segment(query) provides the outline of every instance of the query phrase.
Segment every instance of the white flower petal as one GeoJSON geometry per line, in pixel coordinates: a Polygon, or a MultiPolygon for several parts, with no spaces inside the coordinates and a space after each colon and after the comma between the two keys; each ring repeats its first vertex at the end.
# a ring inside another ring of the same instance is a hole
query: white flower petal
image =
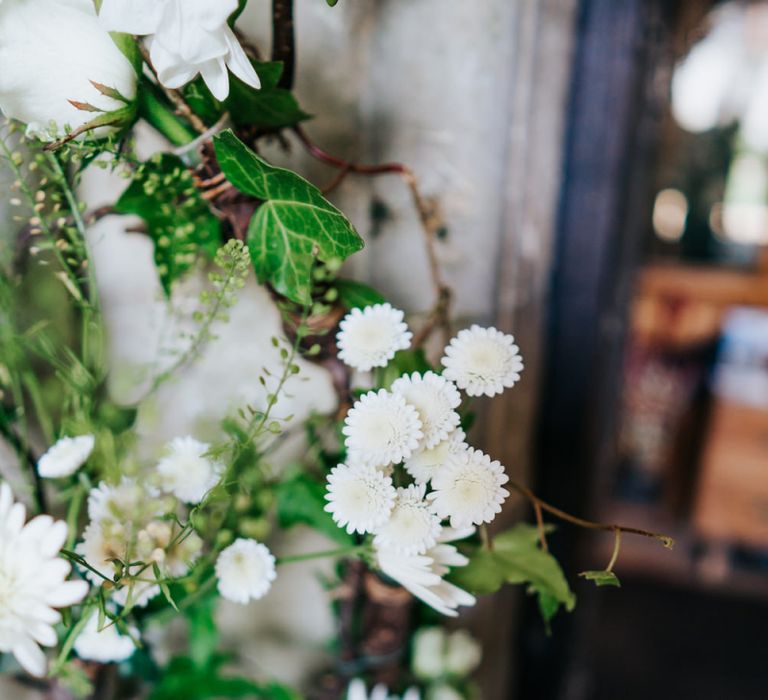
{"type": "Polygon", "coordinates": [[[372,466],[359,464],[351,466],[340,464],[329,473],[326,498],[329,502],[325,507],[339,527],[346,527],[347,532],[370,533],[385,522],[393,507],[396,493],[391,478],[372,466]]]}
{"type": "Polygon", "coordinates": [[[361,371],[368,371],[375,367],[385,367],[397,351],[409,348],[412,335],[404,321],[403,311],[394,309],[389,303],[367,306],[363,309],[355,308],[346,315],[339,325],[340,330],[337,336],[338,356],[344,363],[361,371]]]}
{"type": "Polygon", "coordinates": [[[218,581],[218,589],[222,596],[236,603],[245,604],[252,600],[260,599],[268,592],[276,576],[274,557],[266,546],[252,539],[237,538],[234,543],[223,550],[218,556],[215,567],[218,581]]]}
{"type": "Polygon", "coordinates": [[[76,472],[86,461],[94,448],[95,442],[94,436],[89,434],[75,437],[63,437],[47,450],[38,462],[37,468],[41,477],[48,478],[66,477],[76,472]]]}

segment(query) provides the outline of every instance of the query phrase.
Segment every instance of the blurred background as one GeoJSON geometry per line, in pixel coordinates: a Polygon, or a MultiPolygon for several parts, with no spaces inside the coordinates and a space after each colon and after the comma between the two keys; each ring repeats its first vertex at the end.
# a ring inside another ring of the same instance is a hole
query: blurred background
{"type": "MultiPolygon", "coordinates": [[[[768,696],[768,270],[768,1],[646,0],[341,0],[334,9],[321,0],[296,0],[297,98],[315,118],[305,126],[315,141],[336,155],[363,162],[402,161],[413,167],[428,195],[438,197],[447,224],[438,253],[455,292],[459,322],[492,323],[515,334],[526,360],[525,378],[515,390],[488,404],[471,437],[549,501],[577,515],[670,533],[678,542],[673,552],[642,538],[624,537],[616,570],[623,588],[596,588],[575,573],[604,566],[612,554],[613,536],[562,527],[549,539],[579,598],[575,612],[557,616],[547,636],[535,604],[517,589],[480,604],[469,621],[485,647],[479,679],[488,700],[666,700],[760,700],[768,696]]],[[[354,274],[378,287],[396,304],[417,313],[431,307],[431,291],[416,215],[399,178],[347,179],[333,196],[367,240],[366,250],[351,262],[354,274]]],[[[118,283],[133,254],[114,268],[115,307],[110,329],[116,349],[130,346],[129,306],[137,289],[118,283]]],[[[270,45],[269,0],[251,0],[240,24],[260,48],[270,45]]],[[[276,148],[273,155],[323,185],[334,173],[294,149],[276,148]]],[[[94,207],[110,199],[104,184],[94,179],[84,193],[94,207]]],[[[519,501],[506,510],[506,524],[531,515],[519,501]]],[[[282,647],[267,657],[257,645],[254,658],[285,658],[282,647]]],[[[267,626],[272,642],[282,634],[267,626]]]]}

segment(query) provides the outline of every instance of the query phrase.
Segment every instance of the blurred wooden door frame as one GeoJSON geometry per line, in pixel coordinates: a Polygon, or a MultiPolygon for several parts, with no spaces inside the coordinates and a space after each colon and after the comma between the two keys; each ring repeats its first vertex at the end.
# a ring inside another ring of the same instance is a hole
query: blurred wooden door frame
{"type": "MultiPolygon", "coordinates": [[[[631,295],[651,207],[650,176],[675,53],[688,42],[680,41],[681,23],[702,17],[711,2],[688,3],[651,0],[581,0],[578,15],[562,184],[550,292],[541,401],[535,452],[535,486],[542,497],[575,514],[589,516],[611,473],[615,460],[620,377],[631,295]]],[[[580,680],[579,638],[597,631],[589,629],[591,591],[585,583],[575,583],[575,572],[604,565],[581,554],[586,543],[594,551],[594,536],[562,526],[551,545],[581,597],[575,613],[556,617],[552,636],[546,639],[537,609],[529,602],[520,638],[516,697],[543,700],[551,698],[588,699],[590,682],[580,680]]]]}

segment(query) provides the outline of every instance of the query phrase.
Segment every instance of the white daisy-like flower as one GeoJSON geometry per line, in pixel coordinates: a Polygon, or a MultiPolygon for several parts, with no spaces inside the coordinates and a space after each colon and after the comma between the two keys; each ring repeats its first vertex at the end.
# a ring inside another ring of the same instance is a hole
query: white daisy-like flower
{"type": "Polygon", "coordinates": [[[384,367],[394,356],[396,352],[410,347],[412,335],[404,321],[404,314],[401,310],[395,309],[388,303],[371,305],[362,309],[356,308],[346,315],[340,324],[340,330],[337,336],[338,357],[346,364],[361,371],[369,371],[375,367],[384,367]]]}
{"type": "Polygon", "coordinates": [[[410,375],[404,375],[392,383],[391,391],[402,396],[411,405],[417,409],[422,425],[423,439],[420,447],[428,449],[433,447],[448,436],[460,424],[460,415],[454,410],[462,403],[460,394],[454,383],[429,370],[423,376],[416,372],[410,375]]]}
{"type": "MultiPolygon", "coordinates": [[[[382,684],[375,685],[371,690],[370,695],[368,693],[364,681],[360,679],[353,679],[350,683],[347,689],[346,700],[398,700],[398,696],[390,695],[388,688],[382,684]]],[[[401,700],[420,700],[421,696],[417,688],[411,686],[402,696],[401,700]]]]}
{"type": "Polygon", "coordinates": [[[89,434],[75,437],[64,437],[60,439],[44,453],[38,462],[37,467],[39,475],[44,478],[57,478],[69,476],[77,471],[86,461],[90,455],[95,445],[95,439],[93,435],[89,434]]]}
{"type": "Polygon", "coordinates": [[[244,604],[262,598],[269,590],[276,576],[276,562],[274,557],[266,546],[252,539],[238,538],[235,542],[223,550],[218,556],[215,567],[219,591],[224,598],[237,603],[244,604]]]}
{"type": "Polygon", "coordinates": [[[466,434],[458,427],[444,440],[433,447],[413,453],[411,457],[405,460],[404,467],[417,483],[427,483],[448,461],[451,456],[459,455],[469,448],[465,440],[466,434]]]}
{"type": "Polygon", "coordinates": [[[163,489],[172,493],[185,503],[194,504],[198,503],[203,499],[207,492],[217,484],[223,469],[223,465],[206,457],[205,453],[210,449],[210,445],[196,440],[188,436],[174,439],[169,446],[169,454],[159,461],[157,468],[163,489]]]}
{"type": "Polygon", "coordinates": [[[118,484],[112,485],[102,481],[88,493],[88,516],[91,521],[103,521],[108,519],[120,522],[134,521],[142,515],[159,515],[161,512],[160,503],[150,497],[144,487],[131,478],[122,477],[118,484]]]}
{"type": "Polygon", "coordinates": [[[523,365],[518,346],[514,342],[513,336],[503,333],[492,327],[486,329],[474,324],[470,329],[461,330],[450,342],[441,361],[445,369],[443,373],[445,377],[453,381],[470,396],[493,396],[512,386],[519,380],[523,365]]]}
{"type": "Polygon", "coordinates": [[[413,484],[405,488],[398,488],[394,505],[387,521],[376,530],[375,544],[380,547],[387,547],[405,554],[422,554],[429,548],[435,545],[441,530],[440,518],[433,512],[429,503],[424,499],[426,486],[413,484]]]}
{"type": "Polygon", "coordinates": [[[46,658],[39,645],[50,647],[56,645],[58,641],[54,626],[61,621],[61,615],[55,608],[67,607],[81,601],[89,590],[86,581],[66,581],[72,566],[58,555],[67,537],[67,525],[62,521],[55,521],[48,515],[37,516],[25,524],[26,513],[23,505],[14,501],[10,487],[4,483],[0,487],[0,653],[12,653],[23,668],[33,676],[43,676],[46,671],[46,658]]]}
{"type": "Polygon", "coordinates": [[[446,543],[467,537],[474,532],[474,528],[455,530],[451,528],[444,528],[438,539],[438,544],[428,550],[422,555],[404,555],[390,548],[384,547],[376,549],[376,558],[379,569],[406,589],[413,595],[442,614],[449,616],[457,616],[457,607],[475,605],[475,597],[444,579],[451,567],[464,566],[470,561],[452,545],[446,543]]]}
{"type": "Polygon", "coordinates": [[[502,486],[509,480],[501,464],[479,450],[468,448],[465,452],[451,457],[443,469],[439,470],[432,479],[432,491],[428,497],[432,502],[435,511],[441,518],[449,518],[452,527],[465,527],[470,525],[491,522],[501,510],[501,505],[510,493],[502,486]]]}
{"type": "MultiPolygon", "coordinates": [[[[124,661],[132,656],[136,648],[131,636],[123,634],[119,631],[116,624],[111,624],[107,618],[103,629],[99,631],[98,623],[99,619],[98,611],[94,611],[91,615],[82,631],[76,639],[74,645],[74,650],[81,659],[102,663],[119,662],[124,661]]],[[[132,635],[138,635],[138,631],[132,626],[129,630],[132,635]]]]}
{"type": "Polygon", "coordinates": [[[325,511],[329,512],[339,527],[345,528],[348,533],[371,533],[386,522],[394,505],[396,493],[391,477],[373,466],[360,464],[351,465],[339,464],[331,470],[327,478],[327,489],[325,511]]]}
{"type": "Polygon", "coordinates": [[[421,420],[416,409],[405,401],[402,396],[381,389],[377,392],[372,391],[363,395],[348,412],[342,432],[346,436],[345,444],[350,456],[350,460],[374,466],[386,466],[393,463],[398,463],[407,458],[417,449],[423,437],[421,420]]]}

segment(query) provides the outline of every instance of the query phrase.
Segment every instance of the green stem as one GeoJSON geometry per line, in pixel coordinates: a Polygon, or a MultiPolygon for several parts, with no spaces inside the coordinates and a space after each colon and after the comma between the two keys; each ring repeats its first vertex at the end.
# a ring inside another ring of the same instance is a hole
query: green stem
{"type": "Polygon", "coordinates": [[[277,560],[277,565],[300,562],[309,560],[332,557],[335,558],[356,554],[368,548],[363,544],[329,550],[308,553],[297,555],[282,557],[277,560]]]}
{"type": "Polygon", "coordinates": [[[176,146],[186,145],[194,140],[198,135],[191,126],[175,114],[173,110],[167,103],[160,89],[147,79],[142,77],[138,97],[139,115],[176,146]]]}

